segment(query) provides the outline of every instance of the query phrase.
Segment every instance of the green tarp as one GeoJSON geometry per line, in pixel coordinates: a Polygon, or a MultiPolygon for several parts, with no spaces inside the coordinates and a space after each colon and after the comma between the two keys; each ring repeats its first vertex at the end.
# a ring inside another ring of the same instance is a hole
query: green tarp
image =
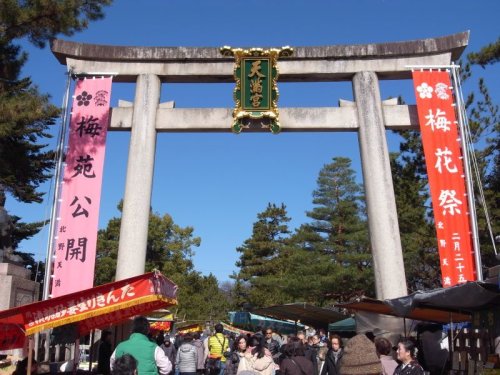
{"type": "Polygon", "coordinates": [[[349,318],[333,323],[328,324],[328,331],[331,332],[355,332],[356,330],[356,322],[354,318],[349,318]]]}

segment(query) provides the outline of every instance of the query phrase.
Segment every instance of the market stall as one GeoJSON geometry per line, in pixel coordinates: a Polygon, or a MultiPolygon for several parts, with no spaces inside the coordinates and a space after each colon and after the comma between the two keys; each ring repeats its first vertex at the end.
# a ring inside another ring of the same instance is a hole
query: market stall
{"type": "Polygon", "coordinates": [[[70,325],[68,329],[76,338],[83,336],[95,329],[107,327],[113,324],[118,324],[133,316],[145,314],[152,311],[177,304],[176,296],[177,286],[171,281],[158,272],[151,272],[145,274],[47,300],[0,311],[0,350],[23,347],[25,336],[29,336],[46,329],[70,325]]]}
{"type": "Polygon", "coordinates": [[[498,350],[495,339],[500,336],[500,290],[497,284],[478,282],[468,282],[447,288],[440,288],[428,291],[418,291],[407,296],[382,301],[368,298],[362,298],[348,303],[336,305],[338,307],[345,308],[352,312],[368,312],[399,317],[404,320],[411,319],[420,321],[447,324],[451,325],[449,343],[452,371],[473,374],[482,370],[483,365],[499,365],[498,350]],[[460,322],[471,322],[471,328],[458,328],[456,324],[460,322]]]}

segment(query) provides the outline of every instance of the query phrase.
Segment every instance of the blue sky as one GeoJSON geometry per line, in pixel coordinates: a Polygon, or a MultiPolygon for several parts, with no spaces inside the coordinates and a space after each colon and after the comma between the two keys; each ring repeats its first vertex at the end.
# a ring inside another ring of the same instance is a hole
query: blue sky
{"type": "MultiPolygon", "coordinates": [[[[63,39],[86,43],[137,46],[257,47],[270,46],[317,46],[390,42],[442,36],[471,30],[470,42],[466,52],[476,51],[499,37],[498,18],[500,2],[496,0],[473,1],[467,0],[414,1],[376,0],[341,1],[297,0],[215,0],[211,1],[195,0],[122,0],[105,9],[106,19],[91,23],[87,31],[63,39]]],[[[158,134],[152,205],[155,212],[171,214],[177,224],[193,227],[202,240],[194,258],[195,268],[204,274],[212,273],[223,282],[234,271],[238,253],[234,250],[249,237],[258,212],[263,211],[268,202],[285,203],[290,217],[292,229],[309,220],[304,213],[312,208],[312,196],[319,170],[335,156],[351,157],[361,183],[359,152],[356,133],[230,134],[158,134]]],[[[112,132],[108,136],[100,215],[100,228],[105,227],[110,218],[119,215],[116,207],[123,194],[128,150],[129,132],[112,132]]],[[[337,106],[338,99],[352,99],[351,83],[281,83],[279,107],[337,106]]],[[[161,102],[174,100],[177,107],[233,107],[232,84],[163,84],[161,102]]],[[[54,105],[61,105],[65,84],[65,67],[59,64],[48,48],[41,50],[22,42],[30,55],[23,74],[29,75],[42,91],[51,94],[54,105]]],[[[48,200],[41,204],[20,204],[9,197],[6,209],[29,222],[49,217],[51,204],[48,200]]],[[[381,81],[382,99],[402,94],[407,103],[414,103],[411,81],[381,81]]],[[[21,244],[20,249],[34,253],[37,259],[45,259],[47,229],[34,238],[21,244]]],[[[497,66],[485,70],[478,68],[476,77],[485,76],[497,104],[500,93],[500,72],[497,66]]],[[[112,106],[120,99],[133,101],[134,87],[130,84],[113,84],[112,106]]],[[[388,133],[390,150],[397,151],[398,138],[388,133]]],[[[475,87],[471,82],[464,86],[465,92],[475,87]]],[[[45,184],[41,190],[47,191],[50,184],[45,184]]]]}

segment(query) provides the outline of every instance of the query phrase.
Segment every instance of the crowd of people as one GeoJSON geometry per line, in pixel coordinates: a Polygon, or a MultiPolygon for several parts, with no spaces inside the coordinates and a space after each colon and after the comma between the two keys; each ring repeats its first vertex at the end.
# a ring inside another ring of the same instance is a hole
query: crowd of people
{"type": "MultiPolygon", "coordinates": [[[[225,335],[221,324],[216,324],[214,334],[201,336],[198,332],[171,337],[161,334],[155,339],[151,338],[147,319],[143,317],[135,317],[133,324],[132,333],[129,339],[121,342],[109,356],[109,360],[104,359],[105,364],[109,363],[111,375],[278,375],[400,375],[424,375],[424,370],[417,360],[417,349],[412,340],[401,339],[393,356],[394,348],[390,341],[382,337],[371,339],[362,333],[351,338],[344,347],[341,337],[335,334],[327,336],[325,331],[321,329],[311,334],[302,332],[284,337],[269,328],[250,334],[237,336],[225,335]]],[[[102,342],[106,343],[108,338],[107,334],[102,342]]],[[[105,347],[104,353],[109,353],[109,348],[105,347]]],[[[99,365],[99,373],[105,373],[99,365]]]]}

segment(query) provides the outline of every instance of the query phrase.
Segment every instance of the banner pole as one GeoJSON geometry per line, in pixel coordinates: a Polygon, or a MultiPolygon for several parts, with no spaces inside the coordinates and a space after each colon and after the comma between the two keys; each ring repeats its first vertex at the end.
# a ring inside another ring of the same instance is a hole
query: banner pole
{"type": "Polygon", "coordinates": [[[53,246],[56,227],[58,205],[58,201],[60,194],[61,176],[63,168],[64,152],[64,145],[66,136],[69,94],[71,81],[71,72],[69,69],[67,73],[66,87],[62,105],[61,124],[61,128],[59,136],[59,141],[56,152],[57,160],[55,171],[55,185],[53,193],[53,199],[51,213],[51,217],[49,225],[49,234],[46,252],[46,259],[43,292],[42,300],[46,300],[50,298],[50,294],[51,278],[53,270],[53,246]]]}
{"type": "Polygon", "coordinates": [[[452,73],[458,117],[458,121],[461,137],[462,154],[464,165],[464,170],[469,208],[469,221],[471,226],[472,236],[472,242],[474,250],[474,256],[476,268],[476,277],[478,281],[483,281],[482,265],[479,240],[478,231],[476,209],[475,204],[474,191],[469,156],[469,142],[471,142],[465,129],[465,117],[461,93],[458,81],[459,79],[457,71],[460,67],[456,66],[451,69],[452,73]]]}

